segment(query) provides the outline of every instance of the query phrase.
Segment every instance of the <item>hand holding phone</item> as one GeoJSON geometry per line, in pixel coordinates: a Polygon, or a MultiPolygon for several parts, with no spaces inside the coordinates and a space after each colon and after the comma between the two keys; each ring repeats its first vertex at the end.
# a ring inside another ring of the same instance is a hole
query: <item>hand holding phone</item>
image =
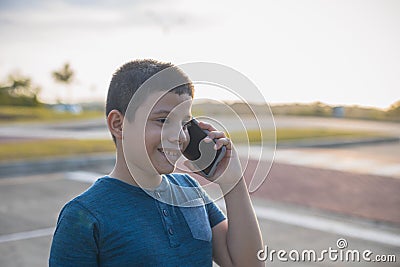
{"type": "Polygon", "coordinates": [[[189,143],[183,152],[183,154],[194,166],[198,168],[199,172],[204,176],[208,178],[213,176],[218,164],[222,159],[225,155],[226,151],[226,147],[224,146],[217,150],[214,149],[215,141],[208,143],[204,142],[204,138],[207,137],[209,132],[199,127],[197,119],[193,119],[187,123],[187,128],[189,133],[190,139],[189,143]]]}

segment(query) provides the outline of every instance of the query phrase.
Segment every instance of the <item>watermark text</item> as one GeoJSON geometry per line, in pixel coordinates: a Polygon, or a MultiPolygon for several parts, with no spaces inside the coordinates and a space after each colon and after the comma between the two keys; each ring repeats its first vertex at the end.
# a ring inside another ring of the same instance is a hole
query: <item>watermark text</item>
{"type": "Polygon", "coordinates": [[[376,255],[369,249],[361,251],[356,249],[347,249],[348,245],[347,240],[343,238],[337,240],[335,248],[329,247],[320,251],[317,251],[313,249],[305,249],[300,251],[294,249],[289,251],[284,249],[278,250],[270,249],[266,246],[257,252],[257,258],[261,261],[271,261],[269,262],[277,261],[286,262],[290,261],[295,262],[321,262],[325,261],[340,262],[396,262],[396,255],[376,255]]]}

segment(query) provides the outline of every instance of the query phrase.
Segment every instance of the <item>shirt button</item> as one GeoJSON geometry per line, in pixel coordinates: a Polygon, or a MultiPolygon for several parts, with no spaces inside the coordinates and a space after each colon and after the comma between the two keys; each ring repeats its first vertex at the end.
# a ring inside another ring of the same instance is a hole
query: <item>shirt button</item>
{"type": "Polygon", "coordinates": [[[168,214],[168,211],[165,209],[163,209],[163,213],[165,217],[166,216],[167,218],[168,214]]]}
{"type": "Polygon", "coordinates": [[[168,231],[171,236],[172,234],[173,236],[174,232],[172,228],[168,228],[170,229],[168,231]]]}

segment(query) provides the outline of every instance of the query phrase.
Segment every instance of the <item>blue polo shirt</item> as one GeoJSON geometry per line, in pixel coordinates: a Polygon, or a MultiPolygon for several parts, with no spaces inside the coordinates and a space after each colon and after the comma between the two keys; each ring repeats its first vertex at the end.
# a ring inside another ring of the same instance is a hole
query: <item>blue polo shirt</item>
{"type": "Polygon", "coordinates": [[[86,191],[66,204],[63,208],[59,216],[50,251],[49,266],[182,266],[212,266],[212,233],[211,228],[225,219],[224,215],[201,188],[197,182],[187,174],[171,174],[163,176],[161,186],[149,192],[108,176],[99,179],[86,191]]]}

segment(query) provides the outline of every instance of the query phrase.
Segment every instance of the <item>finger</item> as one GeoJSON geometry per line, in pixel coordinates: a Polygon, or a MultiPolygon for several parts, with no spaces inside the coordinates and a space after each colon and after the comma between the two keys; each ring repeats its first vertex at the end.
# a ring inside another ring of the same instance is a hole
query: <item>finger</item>
{"type": "Polygon", "coordinates": [[[214,141],[217,143],[215,144],[214,148],[217,150],[221,148],[223,147],[221,146],[226,146],[228,150],[229,149],[231,148],[231,142],[229,138],[220,138],[214,141]]]}
{"type": "Polygon", "coordinates": [[[205,143],[211,143],[213,140],[208,136],[203,139],[205,143]]]}
{"type": "Polygon", "coordinates": [[[220,131],[211,131],[213,132],[209,132],[208,137],[212,139],[214,139],[225,138],[226,136],[224,132],[220,131]]]}
{"type": "Polygon", "coordinates": [[[198,123],[199,127],[205,130],[208,130],[209,132],[218,130],[210,124],[205,122],[199,121],[198,123]]]}

